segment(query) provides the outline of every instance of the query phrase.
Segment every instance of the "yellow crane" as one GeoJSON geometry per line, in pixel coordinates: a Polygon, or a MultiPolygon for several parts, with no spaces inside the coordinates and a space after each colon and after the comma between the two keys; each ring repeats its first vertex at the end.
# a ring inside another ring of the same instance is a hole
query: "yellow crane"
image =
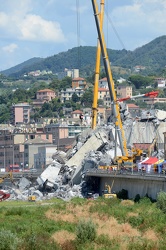
{"type": "MultiPolygon", "coordinates": [[[[110,96],[112,104],[112,110],[115,121],[115,129],[117,132],[119,140],[122,156],[128,156],[127,143],[125,138],[125,134],[123,128],[121,119],[120,115],[119,106],[116,96],[115,88],[111,70],[110,63],[108,56],[108,55],[104,38],[104,36],[100,22],[100,17],[98,9],[97,1],[96,0],[92,0],[92,4],[94,13],[95,20],[98,34],[98,37],[100,44],[101,51],[103,59],[104,66],[107,78],[110,96]]],[[[100,64],[99,58],[97,58],[97,63],[100,64]]]]}
{"type": "MultiPolygon", "coordinates": [[[[100,60],[101,50],[100,43],[99,39],[97,45],[96,60],[95,73],[94,90],[93,100],[92,111],[92,129],[95,129],[97,121],[97,110],[98,94],[98,85],[99,81],[100,67],[100,60]]],[[[100,5],[101,5],[100,12],[100,22],[101,30],[103,26],[104,10],[104,0],[101,0],[100,5]]]]}

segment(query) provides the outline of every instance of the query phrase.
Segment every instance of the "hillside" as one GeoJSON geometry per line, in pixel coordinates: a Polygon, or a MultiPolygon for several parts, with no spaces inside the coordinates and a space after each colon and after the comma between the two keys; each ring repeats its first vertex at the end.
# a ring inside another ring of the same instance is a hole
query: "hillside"
{"type": "Polygon", "coordinates": [[[9,75],[22,71],[24,69],[25,71],[25,68],[30,66],[30,67],[34,65],[32,64],[37,64],[44,60],[45,59],[39,58],[33,58],[31,59],[30,59],[26,61],[11,68],[6,70],[2,71],[3,74],[8,76],[9,75]]]}
{"type": "MultiPolygon", "coordinates": [[[[94,70],[96,57],[96,47],[90,46],[81,46],[78,48],[72,48],[65,52],[62,52],[58,54],[44,59],[38,58],[31,59],[8,70],[2,71],[3,74],[7,75],[11,75],[17,77],[21,76],[26,73],[35,70],[50,70],[54,73],[61,72],[66,68],[80,68],[80,74],[84,76],[88,76],[92,74],[94,70]]],[[[153,72],[155,73],[160,70],[164,68],[166,64],[166,49],[165,51],[166,43],[166,36],[162,36],[155,39],[149,43],[143,46],[132,51],[122,50],[116,50],[108,49],[108,53],[112,66],[122,67],[123,68],[132,69],[137,65],[141,65],[146,67],[146,74],[153,72]]]]}

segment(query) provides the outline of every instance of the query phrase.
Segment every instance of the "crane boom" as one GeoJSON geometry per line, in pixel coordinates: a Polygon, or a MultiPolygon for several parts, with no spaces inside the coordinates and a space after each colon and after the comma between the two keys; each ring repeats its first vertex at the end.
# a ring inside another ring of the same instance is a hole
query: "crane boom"
{"type": "Polygon", "coordinates": [[[137,98],[144,97],[154,98],[158,96],[159,92],[160,91],[152,91],[147,93],[134,96],[130,96],[122,98],[119,98],[118,100],[119,102],[127,100],[131,99],[130,100],[134,99],[133,100],[137,98]]]}
{"type": "Polygon", "coordinates": [[[112,104],[112,109],[115,120],[115,128],[118,134],[119,141],[121,150],[123,156],[128,156],[127,143],[126,141],[124,132],[120,115],[119,107],[116,96],[112,74],[110,64],[106,47],[105,42],[104,35],[101,28],[99,16],[98,7],[96,0],[92,0],[92,4],[94,13],[98,36],[100,43],[101,51],[103,59],[105,70],[107,77],[108,84],[110,96],[112,104]]]}
{"type": "MultiPolygon", "coordinates": [[[[97,45],[96,60],[95,73],[94,90],[93,104],[92,109],[92,128],[93,130],[96,126],[97,116],[97,109],[98,93],[98,84],[99,80],[100,66],[100,59],[101,49],[99,39],[97,45]]],[[[104,0],[101,0],[100,6],[101,5],[100,16],[100,20],[101,30],[103,25],[104,9],[104,0]]]]}

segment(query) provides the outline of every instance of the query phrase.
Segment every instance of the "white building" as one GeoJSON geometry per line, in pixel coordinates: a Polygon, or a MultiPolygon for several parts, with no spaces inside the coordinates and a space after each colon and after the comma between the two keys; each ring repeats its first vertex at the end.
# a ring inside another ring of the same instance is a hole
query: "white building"
{"type": "Polygon", "coordinates": [[[71,89],[73,88],[68,88],[65,90],[61,90],[60,95],[60,99],[63,104],[65,101],[70,101],[72,97],[72,96],[74,93],[77,94],[78,97],[81,97],[83,95],[84,91],[83,89],[79,88],[71,89]]]}
{"type": "Polygon", "coordinates": [[[106,77],[104,78],[99,80],[99,88],[103,88],[108,89],[108,82],[106,77]]]}

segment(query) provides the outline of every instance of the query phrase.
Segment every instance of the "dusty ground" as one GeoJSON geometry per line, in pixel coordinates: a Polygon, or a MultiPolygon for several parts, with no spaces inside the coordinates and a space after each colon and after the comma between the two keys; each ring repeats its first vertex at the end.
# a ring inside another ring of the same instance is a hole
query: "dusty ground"
{"type": "MultiPolygon", "coordinates": [[[[129,223],[125,223],[119,224],[117,220],[113,217],[109,217],[106,215],[100,215],[97,213],[90,213],[89,210],[91,206],[94,206],[94,203],[90,202],[89,203],[84,205],[78,206],[74,206],[70,204],[67,207],[65,211],[60,211],[62,212],[57,213],[52,209],[48,210],[46,213],[46,217],[53,220],[58,221],[64,221],[72,223],[77,223],[81,217],[83,220],[87,220],[91,219],[96,225],[97,229],[97,234],[99,235],[103,234],[108,236],[111,239],[119,237],[118,238],[118,242],[120,243],[123,250],[126,250],[128,245],[129,241],[133,241],[139,237],[143,237],[149,240],[157,242],[159,240],[157,236],[154,231],[150,229],[144,233],[144,235],[138,230],[134,228],[133,229],[129,223]]],[[[59,244],[62,245],[66,243],[64,242],[69,242],[74,240],[76,236],[72,233],[70,233],[66,231],[59,231],[52,236],[55,241],[59,244]]],[[[126,201],[121,204],[125,206],[129,205],[132,205],[130,201],[126,201]]],[[[138,214],[129,212],[127,216],[138,216],[138,214]]]]}

